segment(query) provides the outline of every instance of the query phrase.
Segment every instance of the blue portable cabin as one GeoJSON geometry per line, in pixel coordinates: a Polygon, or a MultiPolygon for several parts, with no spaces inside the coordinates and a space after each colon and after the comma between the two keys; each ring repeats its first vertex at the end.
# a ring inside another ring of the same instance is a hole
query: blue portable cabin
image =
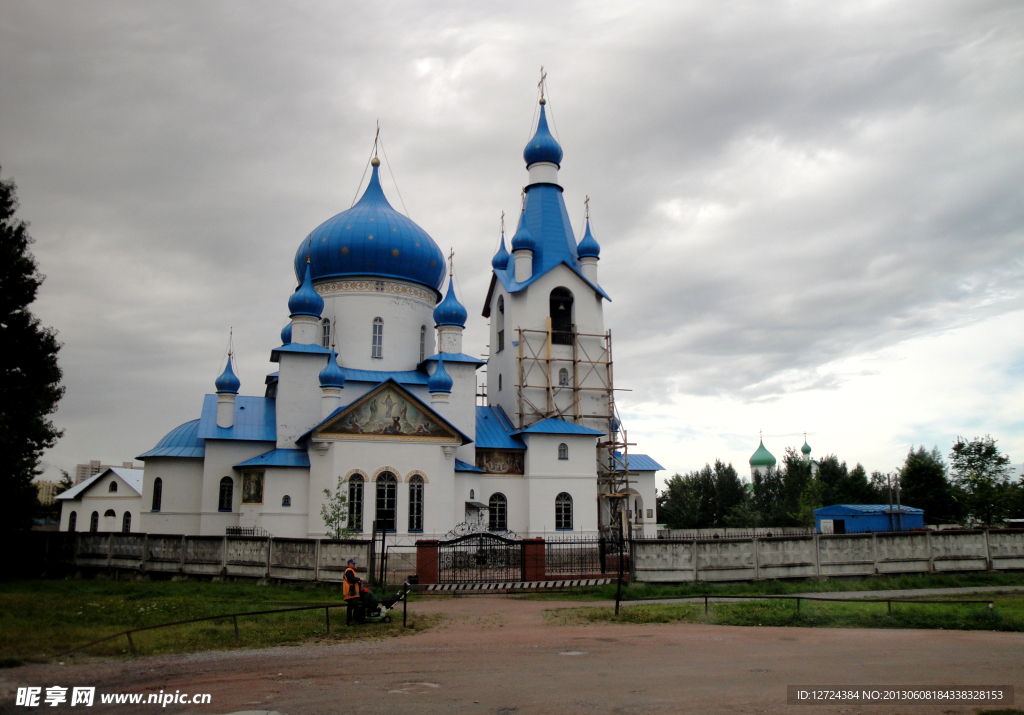
{"type": "Polygon", "coordinates": [[[904,531],[924,528],[924,511],[918,508],[885,504],[859,505],[841,504],[815,509],[815,529],[817,533],[831,533],[835,534],[904,531]]]}

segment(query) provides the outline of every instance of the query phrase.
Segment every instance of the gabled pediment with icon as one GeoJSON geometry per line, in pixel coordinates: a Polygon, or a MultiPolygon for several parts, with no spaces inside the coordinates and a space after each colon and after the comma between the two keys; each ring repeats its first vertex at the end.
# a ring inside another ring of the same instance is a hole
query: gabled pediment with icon
{"type": "Polygon", "coordinates": [[[463,444],[465,437],[429,407],[393,381],[389,380],[357,400],[314,430],[313,439],[343,439],[397,441],[415,441],[463,444]]]}

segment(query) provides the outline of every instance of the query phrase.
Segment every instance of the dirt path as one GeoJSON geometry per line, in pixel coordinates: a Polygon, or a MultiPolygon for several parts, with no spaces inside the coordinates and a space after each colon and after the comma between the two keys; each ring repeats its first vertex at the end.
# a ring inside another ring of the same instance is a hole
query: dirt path
{"type": "MultiPolygon", "coordinates": [[[[212,693],[211,706],[95,706],[86,712],[223,713],[272,710],[288,715],[351,713],[355,715],[465,713],[510,715],[524,713],[789,713],[892,713],[975,712],[975,708],[944,705],[787,706],[786,684],[909,685],[1014,685],[1024,698],[1024,634],[948,631],[746,628],[687,624],[558,626],[544,620],[547,609],[591,604],[510,600],[502,597],[469,597],[416,603],[413,613],[445,613],[446,619],[439,627],[406,637],[347,645],[308,646],[80,664],[75,666],[33,665],[0,671],[0,712],[41,712],[13,706],[16,686],[94,685],[98,692],[164,692],[212,693]]],[[[66,710],[46,707],[46,713],[66,710]]]]}

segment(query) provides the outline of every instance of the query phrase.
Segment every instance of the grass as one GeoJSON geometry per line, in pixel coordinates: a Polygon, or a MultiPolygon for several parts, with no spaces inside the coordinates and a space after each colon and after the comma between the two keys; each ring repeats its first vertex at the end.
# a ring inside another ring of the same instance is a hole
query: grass
{"type": "MultiPolygon", "coordinates": [[[[0,665],[11,667],[26,661],[44,660],[57,653],[129,629],[215,615],[342,602],[340,591],[331,589],[257,585],[246,583],[176,582],[165,581],[131,582],[88,580],[34,580],[0,582],[0,665]]],[[[396,611],[397,619],[392,624],[368,624],[349,628],[345,627],[345,608],[331,609],[331,633],[327,635],[324,609],[238,618],[240,641],[235,640],[232,618],[220,619],[132,634],[137,651],[144,655],[273,646],[318,641],[328,642],[402,635],[401,610],[396,611]]],[[[127,641],[123,636],[79,652],[79,656],[121,656],[130,653],[127,641]]],[[[416,629],[428,627],[434,621],[418,615],[416,629]]]]}
{"type": "MultiPolygon", "coordinates": [[[[655,598],[675,598],[711,595],[785,595],[801,593],[821,593],[851,591],[897,590],[983,586],[1024,586],[1024,573],[1002,573],[978,572],[955,574],[913,574],[864,578],[819,580],[813,579],[785,580],[715,584],[706,582],[675,584],[634,583],[622,588],[622,600],[639,600],[655,598]]],[[[525,594],[519,597],[532,600],[573,601],[615,600],[616,585],[609,585],[531,594],[525,594]]]]}
{"type": "MultiPolygon", "coordinates": [[[[891,615],[885,603],[829,602],[802,601],[798,612],[796,601],[781,600],[749,601],[736,603],[712,602],[708,614],[704,613],[704,603],[625,605],[617,617],[612,607],[596,607],[553,610],[548,618],[561,626],[602,622],[636,624],[687,622],[719,625],[827,628],[859,628],[979,630],[1024,632],[1024,594],[1008,592],[984,596],[994,601],[994,609],[990,610],[986,604],[929,604],[893,603],[891,615]]],[[[946,600],[971,597],[950,595],[946,600]]]]}

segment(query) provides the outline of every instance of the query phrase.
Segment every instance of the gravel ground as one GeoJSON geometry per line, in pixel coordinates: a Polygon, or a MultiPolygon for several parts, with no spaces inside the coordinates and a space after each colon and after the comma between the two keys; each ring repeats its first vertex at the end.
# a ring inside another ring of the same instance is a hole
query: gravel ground
{"type": "Polygon", "coordinates": [[[237,713],[274,711],[287,715],[350,713],[354,715],[464,713],[515,715],[530,713],[720,713],[761,715],[775,713],[976,713],[976,707],[948,704],[786,705],[786,684],[874,686],[1014,685],[1024,698],[1024,634],[994,632],[720,627],[695,624],[557,626],[544,620],[547,609],[595,604],[541,602],[486,596],[421,601],[410,607],[411,613],[443,613],[446,619],[435,628],[401,638],[334,645],[318,645],[55,665],[28,665],[0,671],[0,713],[78,711],[67,706],[30,709],[13,705],[17,686],[96,686],[98,693],[150,693],[163,692],[211,693],[212,705],[105,705],[97,704],[85,712],[237,713]]]}

